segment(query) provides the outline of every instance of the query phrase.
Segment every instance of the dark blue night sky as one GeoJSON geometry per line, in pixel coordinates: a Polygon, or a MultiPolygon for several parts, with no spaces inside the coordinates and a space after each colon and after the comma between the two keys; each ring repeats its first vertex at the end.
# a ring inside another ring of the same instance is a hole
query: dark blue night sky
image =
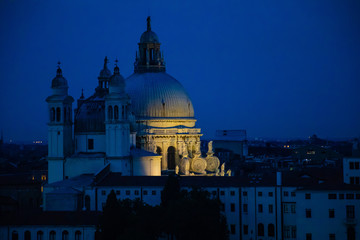
{"type": "Polygon", "coordinates": [[[121,74],[127,78],[133,71],[133,64],[140,36],[146,29],[146,17],[150,14],[152,18],[152,29],[159,37],[167,66],[167,72],[183,84],[192,99],[199,127],[203,129],[204,139],[213,136],[216,129],[246,129],[249,137],[292,138],[304,138],[315,133],[323,138],[336,138],[357,137],[360,133],[360,0],[350,0],[246,1],[148,1],[12,0],[0,0],[0,114],[0,128],[4,130],[5,140],[31,140],[47,138],[47,107],[45,99],[50,93],[51,79],[55,76],[58,59],[62,62],[63,73],[70,86],[69,92],[75,99],[79,98],[83,87],[86,98],[92,94],[97,84],[97,78],[105,56],[109,57],[112,69],[114,60],[118,57],[121,74]]]}

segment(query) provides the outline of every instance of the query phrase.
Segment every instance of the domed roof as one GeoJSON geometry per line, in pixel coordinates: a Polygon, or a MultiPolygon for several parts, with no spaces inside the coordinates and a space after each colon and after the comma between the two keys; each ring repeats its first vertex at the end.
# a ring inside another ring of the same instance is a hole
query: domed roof
{"type": "Polygon", "coordinates": [[[60,67],[58,67],[56,76],[52,81],[51,88],[68,88],[68,84],[66,79],[62,76],[62,71],[60,67]]]}
{"type": "Polygon", "coordinates": [[[159,41],[158,37],[155,32],[154,32],[150,30],[149,30],[147,31],[146,31],[142,34],[140,39],[140,43],[159,43],[159,41]]]}
{"type": "Polygon", "coordinates": [[[126,79],[126,91],[129,95],[131,99],[131,110],[137,118],[194,118],[194,111],[192,103],[184,88],[176,79],[164,72],[148,72],[146,73],[135,73],[126,79]]]}
{"type": "Polygon", "coordinates": [[[147,31],[146,31],[142,34],[140,39],[140,43],[159,43],[159,41],[158,37],[155,32],[151,31],[151,22],[150,15],[147,19],[147,31]]]}
{"type": "Polygon", "coordinates": [[[123,87],[124,89],[125,84],[125,80],[123,76],[121,75],[119,71],[119,67],[117,65],[114,69],[114,74],[111,76],[110,81],[110,87],[123,87]]]}
{"type": "Polygon", "coordinates": [[[74,129],[75,133],[84,132],[105,132],[105,102],[103,93],[96,93],[85,100],[81,100],[78,104],[79,105],[75,112],[74,121],[74,129]]]}

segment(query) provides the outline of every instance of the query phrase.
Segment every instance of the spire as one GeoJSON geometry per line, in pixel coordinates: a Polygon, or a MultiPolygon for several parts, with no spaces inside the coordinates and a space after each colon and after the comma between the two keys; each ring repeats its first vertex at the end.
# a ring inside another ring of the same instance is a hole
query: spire
{"type": "Polygon", "coordinates": [[[80,91],[82,91],[80,99],[84,99],[84,91],[82,87],[82,90],[80,91]]]}
{"type": "Polygon", "coordinates": [[[61,62],[59,60],[57,64],[59,65],[57,65],[58,69],[57,67],[57,72],[56,76],[62,76],[62,71],[60,67],[61,62]]]}
{"type": "Polygon", "coordinates": [[[120,75],[119,68],[117,64],[118,62],[117,57],[115,61],[114,75],[120,75]]]}
{"type": "Polygon", "coordinates": [[[108,60],[107,56],[105,56],[104,63],[104,69],[108,68],[107,67],[108,60]]]}
{"type": "Polygon", "coordinates": [[[151,31],[151,19],[149,15],[147,18],[147,31],[151,31]]]}

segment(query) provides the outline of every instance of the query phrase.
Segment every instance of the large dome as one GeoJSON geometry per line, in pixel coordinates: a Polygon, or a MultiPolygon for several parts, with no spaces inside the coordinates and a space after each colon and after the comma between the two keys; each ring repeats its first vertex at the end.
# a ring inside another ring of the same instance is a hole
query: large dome
{"type": "Polygon", "coordinates": [[[135,73],[126,79],[126,91],[129,95],[131,99],[131,107],[132,111],[137,118],[194,118],[194,111],[192,103],[184,88],[176,79],[164,72],[149,72],[147,73],[135,73]]]}

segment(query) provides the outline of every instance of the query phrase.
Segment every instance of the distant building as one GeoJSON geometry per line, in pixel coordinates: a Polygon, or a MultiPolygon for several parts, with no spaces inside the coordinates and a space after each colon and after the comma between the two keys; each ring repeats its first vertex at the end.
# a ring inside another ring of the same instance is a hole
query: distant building
{"type": "Polygon", "coordinates": [[[229,151],[235,156],[239,158],[242,158],[248,155],[248,147],[246,135],[246,130],[217,130],[215,136],[213,146],[215,150],[215,152],[221,154],[229,151]]]}
{"type": "Polygon", "coordinates": [[[343,173],[344,183],[360,185],[360,158],[344,158],[343,161],[343,173]]]}

